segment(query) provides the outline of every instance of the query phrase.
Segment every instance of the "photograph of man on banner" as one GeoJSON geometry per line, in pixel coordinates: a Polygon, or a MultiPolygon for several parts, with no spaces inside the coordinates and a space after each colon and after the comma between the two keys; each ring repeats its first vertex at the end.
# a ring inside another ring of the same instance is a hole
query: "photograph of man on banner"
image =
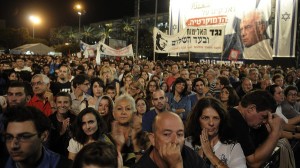
{"type": "Polygon", "coordinates": [[[272,50],[271,46],[270,39],[266,31],[268,27],[268,21],[266,20],[264,15],[262,11],[258,10],[254,10],[247,13],[242,17],[240,25],[240,35],[244,48],[243,53],[244,59],[257,60],[272,60],[272,50]]]}

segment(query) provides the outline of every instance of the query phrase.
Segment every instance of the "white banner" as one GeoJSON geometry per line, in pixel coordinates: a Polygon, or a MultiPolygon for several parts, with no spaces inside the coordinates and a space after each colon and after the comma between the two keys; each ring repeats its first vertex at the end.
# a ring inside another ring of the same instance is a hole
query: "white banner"
{"type": "Polygon", "coordinates": [[[97,45],[99,44],[90,45],[81,41],[80,42],[80,48],[82,52],[83,50],[83,56],[84,54],[85,58],[91,57],[95,57],[96,53],[95,55],[95,51],[97,50],[97,45]]]}
{"type": "Polygon", "coordinates": [[[120,49],[116,49],[112,48],[109,46],[101,42],[99,42],[98,52],[101,54],[112,56],[134,56],[133,53],[132,45],[131,44],[125,47],[120,49]]]}
{"type": "Polygon", "coordinates": [[[277,0],[276,3],[276,9],[277,13],[275,15],[275,21],[274,46],[273,44],[274,52],[274,57],[295,57],[296,34],[297,26],[297,16],[298,4],[298,0],[277,0]]]}
{"type": "Polygon", "coordinates": [[[183,29],[178,33],[173,35],[168,35],[159,30],[158,28],[154,27],[153,32],[154,47],[154,51],[158,53],[184,52],[210,53],[220,53],[223,51],[224,33],[224,26],[209,26],[207,27],[187,27],[183,29]]]}

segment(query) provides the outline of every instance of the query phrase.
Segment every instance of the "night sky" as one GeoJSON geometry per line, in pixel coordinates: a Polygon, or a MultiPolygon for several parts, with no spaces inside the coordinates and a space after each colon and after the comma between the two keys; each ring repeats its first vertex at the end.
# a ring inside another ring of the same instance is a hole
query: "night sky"
{"type": "MultiPolygon", "coordinates": [[[[32,26],[28,19],[28,17],[31,13],[36,14],[41,16],[42,20],[42,24],[40,25],[40,29],[48,29],[52,27],[57,27],[66,25],[71,26],[78,26],[78,16],[73,7],[76,1],[74,0],[0,0],[0,19],[6,20],[6,27],[27,27],[32,26]]],[[[106,20],[115,19],[121,18],[125,16],[134,16],[134,0],[80,0],[85,6],[86,14],[82,16],[82,24],[86,25],[90,23],[106,20]]],[[[147,13],[154,13],[155,7],[155,0],[141,0],[140,15],[147,13]]],[[[168,11],[169,0],[158,0],[158,13],[168,11]]]]}

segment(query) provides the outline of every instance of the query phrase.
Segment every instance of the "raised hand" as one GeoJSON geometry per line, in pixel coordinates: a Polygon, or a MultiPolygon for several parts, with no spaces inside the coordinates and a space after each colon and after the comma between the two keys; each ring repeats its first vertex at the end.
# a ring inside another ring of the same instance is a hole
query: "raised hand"
{"type": "Polygon", "coordinates": [[[119,125],[118,121],[113,121],[112,124],[112,130],[111,135],[116,144],[117,148],[117,151],[120,152],[121,152],[122,148],[125,143],[125,137],[120,125],[119,125]]]}
{"type": "Polygon", "coordinates": [[[164,144],[159,148],[159,153],[162,158],[168,165],[168,167],[173,168],[179,168],[183,167],[183,160],[182,160],[180,144],[178,143],[170,143],[172,142],[164,144]]]}
{"type": "Polygon", "coordinates": [[[211,158],[214,154],[211,146],[208,137],[207,129],[203,128],[205,129],[202,129],[202,132],[200,136],[201,148],[202,149],[204,154],[207,158],[211,158]]]}
{"type": "Polygon", "coordinates": [[[64,134],[68,128],[70,124],[70,118],[65,118],[67,119],[64,119],[62,123],[62,127],[60,133],[60,135],[64,134]]]}

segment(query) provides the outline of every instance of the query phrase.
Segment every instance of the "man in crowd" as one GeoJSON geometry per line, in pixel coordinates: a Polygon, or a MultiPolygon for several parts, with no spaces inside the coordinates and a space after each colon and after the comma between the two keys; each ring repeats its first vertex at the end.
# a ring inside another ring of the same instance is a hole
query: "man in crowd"
{"type": "Polygon", "coordinates": [[[50,126],[50,122],[48,118],[39,110],[33,107],[27,106],[23,107],[11,108],[8,113],[6,113],[5,131],[4,138],[8,152],[9,152],[10,156],[5,166],[7,168],[30,167],[51,167],[55,168],[66,167],[71,167],[71,162],[57,154],[44,147],[43,144],[47,139],[49,132],[50,126]]]}
{"type": "Polygon", "coordinates": [[[294,118],[295,117],[300,116],[300,103],[298,102],[297,101],[297,96],[298,90],[296,86],[289,86],[284,90],[285,100],[281,103],[282,111],[283,115],[288,119],[294,118]]]}
{"type": "Polygon", "coordinates": [[[72,99],[72,106],[71,108],[73,112],[77,115],[79,114],[81,110],[88,106],[88,102],[91,97],[91,96],[87,94],[88,90],[90,86],[90,82],[88,77],[86,76],[88,75],[81,74],[77,75],[76,75],[72,81],[74,83],[72,83],[74,90],[75,91],[70,94],[72,99]]]}
{"type": "Polygon", "coordinates": [[[249,70],[248,77],[251,81],[253,86],[253,89],[258,89],[260,88],[259,77],[259,72],[257,68],[250,68],[249,70]]]}
{"type": "Polygon", "coordinates": [[[172,63],[171,70],[171,74],[166,80],[166,82],[169,87],[170,89],[172,85],[175,80],[180,76],[179,71],[179,65],[175,63],[173,65],[172,63]]]}
{"type": "Polygon", "coordinates": [[[61,65],[59,69],[58,74],[57,81],[51,83],[50,88],[54,96],[59,92],[65,92],[70,93],[72,92],[71,85],[71,81],[70,83],[69,79],[71,75],[71,72],[69,68],[65,65],[61,65]]]}
{"type": "Polygon", "coordinates": [[[42,74],[37,74],[33,76],[31,80],[32,90],[33,88],[34,95],[30,100],[27,105],[35,107],[39,109],[47,116],[51,115],[52,113],[52,108],[55,109],[55,104],[52,92],[49,91],[50,84],[50,80],[46,75],[42,74]]]}
{"type": "Polygon", "coordinates": [[[172,112],[164,112],[157,114],[153,122],[152,129],[152,133],[149,134],[149,138],[152,145],[142,156],[134,167],[141,168],[149,167],[172,168],[180,168],[205,167],[205,164],[203,160],[198,154],[188,147],[184,145],[184,125],[180,117],[176,114],[172,112]]]}
{"type": "Polygon", "coordinates": [[[214,97],[219,98],[220,98],[220,93],[222,89],[226,86],[229,86],[230,85],[230,81],[229,81],[228,77],[224,76],[218,76],[216,82],[215,88],[214,97]]]}
{"type": "Polygon", "coordinates": [[[236,89],[236,91],[239,97],[241,98],[247,93],[251,91],[252,91],[253,87],[252,83],[250,79],[245,77],[245,78],[242,79],[240,84],[236,89]]]}
{"type": "Polygon", "coordinates": [[[184,78],[185,80],[189,79],[189,73],[188,69],[181,69],[180,72],[180,77],[184,78]]]}
{"type": "Polygon", "coordinates": [[[29,83],[27,84],[23,82],[16,81],[12,81],[14,82],[11,82],[9,86],[8,85],[7,96],[8,105],[9,107],[18,106],[24,106],[28,103],[31,98],[31,91],[29,83]]]}
{"type": "Polygon", "coordinates": [[[268,160],[276,146],[278,141],[281,136],[282,129],[283,125],[283,120],[278,116],[274,113],[277,106],[275,101],[271,94],[265,91],[260,90],[256,90],[248,93],[242,98],[240,103],[237,108],[233,108],[229,110],[230,118],[231,118],[232,128],[235,133],[237,137],[237,141],[240,143],[247,160],[247,165],[250,167],[259,167],[268,160]]]}
{"type": "Polygon", "coordinates": [[[162,90],[157,90],[153,92],[152,99],[152,103],[154,107],[155,108],[147,112],[143,115],[142,122],[142,130],[144,131],[151,132],[152,128],[152,123],[156,115],[161,112],[166,111],[168,99],[167,98],[164,91],[162,90]]]}
{"type": "Polygon", "coordinates": [[[206,86],[205,81],[201,78],[198,78],[194,79],[194,80],[192,84],[192,89],[196,94],[190,96],[192,108],[196,103],[197,101],[205,96],[208,92],[208,88],[206,86]]]}
{"type": "Polygon", "coordinates": [[[25,66],[25,60],[22,58],[17,58],[16,61],[16,67],[13,69],[17,72],[23,71],[27,71],[32,72],[32,69],[29,67],[25,66]]]}

